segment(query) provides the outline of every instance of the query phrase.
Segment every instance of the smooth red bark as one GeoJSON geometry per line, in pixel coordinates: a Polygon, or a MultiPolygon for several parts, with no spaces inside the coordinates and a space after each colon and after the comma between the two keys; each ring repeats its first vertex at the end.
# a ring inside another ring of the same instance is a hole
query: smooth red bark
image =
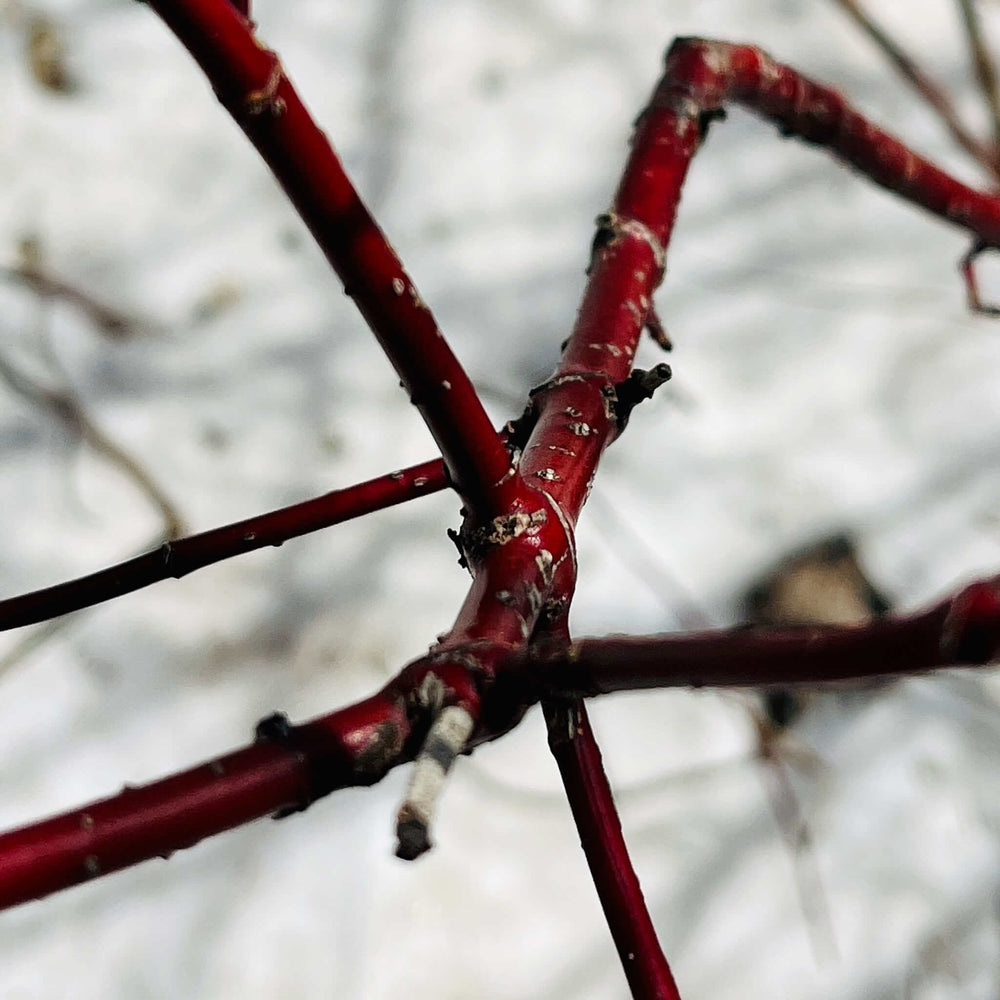
{"type": "Polygon", "coordinates": [[[252,745],[168,778],[139,787],[126,787],[118,795],[0,836],[0,907],[9,907],[157,856],[164,858],[209,836],[268,814],[283,814],[306,808],[314,799],[346,785],[367,785],[379,780],[390,767],[413,757],[412,729],[401,692],[392,685],[372,698],[300,726],[287,728],[276,718],[258,726],[258,739],[252,745]]]}
{"type": "MultiPolygon", "coordinates": [[[[337,788],[375,783],[390,769],[413,758],[425,727],[415,696],[435,666],[422,664],[407,669],[379,693],[357,704],[288,730],[276,719],[262,725],[256,743],[182,773],[0,836],[0,907],[10,906],[141,861],[190,846],[203,838],[265,815],[298,810],[337,788]]],[[[499,680],[487,694],[482,713],[487,720],[516,718],[541,696],[560,699],[655,687],[816,683],[991,662],[1000,656],[1000,576],[968,586],[957,595],[915,615],[874,621],[864,626],[787,628],[767,632],[745,629],[692,635],[550,641],[498,661],[499,680]]],[[[580,737],[586,728],[574,714],[576,739],[560,749],[560,767],[579,771],[567,787],[575,813],[592,814],[580,836],[593,838],[597,827],[617,824],[613,803],[599,787],[599,752],[580,737]]],[[[628,864],[609,837],[594,852],[608,870],[628,864]]],[[[641,920],[632,926],[623,918],[615,934],[645,936],[641,920]]],[[[610,885],[611,895],[636,892],[623,883],[610,885]]],[[[477,737],[486,740],[501,735],[501,729],[477,737]]]]}
{"type": "MultiPolygon", "coordinates": [[[[577,578],[573,531],[604,448],[621,432],[628,415],[632,361],[658,285],[686,171],[709,123],[728,99],[742,103],[810,142],[821,143],[881,184],[972,233],[983,246],[1000,242],[1000,201],[956,182],[854,112],[836,92],[807,80],[752,47],[679,39],[668,54],[666,71],[637,125],[629,161],[609,212],[599,220],[588,284],[574,329],[552,378],[533,391],[522,450],[509,452],[487,421],[473,389],[272,53],[257,44],[242,17],[224,0],[151,0],[209,75],[221,98],[272,167],[375,331],[436,438],[468,503],[459,541],[474,578],[452,630],[378,695],[352,707],[289,730],[272,722],[263,742],[209,765],[0,838],[0,898],[13,902],[173,849],[268,812],[299,808],[336,787],[373,782],[392,766],[412,758],[441,705],[459,705],[478,721],[469,746],[506,733],[536,699],[683,683],[782,683],[928,668],[939,663],[984,662],[998,654],[998,581],[977,585],[921,616],[851,629],[566,642],[544,638],[551,623],[564,620],[577,578]]],[[[574,710],[583,741],[567,750],[568,790],[582,832],[597,848],[589,859],[618,942],[639,941],[652,990],[670,979],[631,872],[593,738],[581,713],[574,710]]]]}
{"type": "Polygon", "coordinates": [[[627,849],[610,786],[584,704],[579,701],[543,702],[551,750],[558,766],[595,885],[633,997],[637,1000],[681,1000],[676,984],[661,948],[627,849]]]}
{"type": "Polygon", "coordinates": [[[440,458],[299,503],[198,534],[164,543],[160,548],[86,576],[34,592],[0,600],[0,631],[26,626],[111,600],[169,578],[178,579],[189,573],[228,558],[268,546],[281,546],[285,541],[444,489],[449,484],[440,458]]]}
{"type": "Polygon", "coordinates": [[[287,76],[276,54],[256,41],[251,24],[228,0],[149,0],[149,4],[174,32],[206,74],[220,100],[257,149],[286,192],[378,340],[435,439],[460,493],[482,506],[509,469],[509,457],[463,369],[448,346],[428,307],[347,177],[324,132],[315,124],[287,76]]]}
{"type": "Polygon", "coordinates": [[[648,114],[680,123],[691,116],[711,114],[731,100],[773,121],[785,133],[825,147],[879,184],[951,223],[967,230],[978,240],[991,246],[1000,245],[1000,198],[974,190],[945,173],[855,111],[836,90],[811,81],[793,69],[775,61],[755,47],[698,39],[677,39],[668,53],[665,74],[653,97],[648,114]]]}
{"type": "Polygon", "coordinates": [[[944,667],[985,665],[1000,659],[1000,576],[970,585],[958,594],[921,613],[909,616],[881,618],[859,626],[808,626],[774,629],[741,628],[697,634],[583,639],[564,646],[539,644],[526,657],[510,659],[505,668],[533,670],[544,688],[564,695],[593,696],[617,691],[681,686],[698,687],[815,684],[895,674],[912,674],[944,667]]]}

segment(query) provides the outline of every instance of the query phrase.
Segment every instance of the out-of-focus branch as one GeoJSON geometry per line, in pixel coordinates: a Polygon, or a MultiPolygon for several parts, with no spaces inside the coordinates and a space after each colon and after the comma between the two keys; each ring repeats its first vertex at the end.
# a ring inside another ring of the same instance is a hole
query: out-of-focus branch
{"type": "Polygon", "coordinates": [[[279,546],[287,540],[438,491],[448,486],[443,464],[439,458],[280,509],[185,538],[169,541],[158,549],[81,578],[38,591],[0,601],[0,631],[17,628],[107,601],[169,578],[177,578],[214,563],[267,546],[279,546]]]}
{"type": "Polygon", "coordinates": [[[34,233],[27,233],[17,241],[16,265],[0,268],[0,277],[28,286],[41,300],[59,299],[78,308],[108,337],[115,339],[129,336],[134,332],[135,320],[120,310],[112,307],[94,297],[91,293],[58,277],[50,271],[46,263],[43,243],[34,233]]]}
{"type": "MultiPolygon", "coordinates": [[[[83,404],[64,379],[65,385],[58,387],[46,386],[16,366],[0,353],[0,381],[27,401],[54,416],[98,454],[115,466],[137,486],[161,516],[161,526],[156,539],[166,541],[183,533],[184,523],[177,509],[150,473],[132,456],[108,435],[92,420],[83,404]]],[[[49,623],[21,638],[0,657],[0,676],[4,675],[25,658],[64,629],[70,620],[65,618],[49,623]]],[[[25,246],[24,273],[40,275],[40,262],[31,261],[33,244],[25,246]]],[[[57,359],[50,353],[51,367],[61,372],[57,359]]],[[[56,293],[40,291],[43,295],[56,293]]]]}
{"type": "Polygon", "coordinates": [[[815,961],[819,964],[836,959],[839,952],[830,908],[810,830],[789,773],[782,742],[786,731],[775,725],[756,704],[748,703],[746,708],[757,735],[757,759],[775,822],[785,842],[793,870],[799,902],[808,931],[815,961]]]}
{"type": "Polygon", "coordinates": [[[2,678],[35,652],[64,631],[73,618],[63,617],[58,619],[47,621],[23,635],[8,649],[0,657],[0,678],[2,678]]]}
{"type": "Polygon", "coordinates": [[[54,388],[43,386],[11,363],[7,358],[0,354],[0,378],[7,386],[27,400],[54,415],[96,452],[118,468],[137,485],[160,514],[163,522],[163,538],[170,539],[184,533],[184,521],[175,506],[149,472],[132,456],[104,432],[89,416],[81,401],[68,387],[54,388]]]}
{"type": "Polygon", "coordinates": [[[99,301],[89,293],[49,273],[39,265],[26,262],[17,266],[0,268],[0,277],[19,282],[30,288],[42,298],[62,300],[81,310],[101,332],[111,339],[127,338],[134,332],[135,320],[116,308],[99,301]]]}
{"type": "Polygon", "coordinates": [[[996,317],[1000,316],[1000,307],[984,301],[980,293],[978,280],[975,269],[975,262],[984,252],[996,249],[983,242],[977,240],[961,259],[959,265],[959,269],[965,286],[967,306],[971,312],[987,316],[996,317]]]}
{"type": "Polygon", "coordinates": [[[945,92],[921,69],[919,65],[861,6],[856,0],[834,0],[840,7],[882,51],[900,74],[914,90],[936,113],[956,143],[995,178],[1000,177],[1000,153],[996,147],[978,140],[963,124],[955,107],[945,92]]]}
{"type": "Polygon", "coordinates": [[[957,0],[968,41],[976,76],[990,116],[995,151],[1000,150],[1000,92],[995,65],[986,43],[977,9],[974,0],[957,0]]]}
{"type": "Polygon", "coordinates": [[[685,686],[747,687],[769,685],[813,684],[898,674],[911,674],[949,666],[988,665],[1000,657],[1000,575],[974,584],[930,609],[912,616],[888,617],[857,626],[807,626],[762,630],[747,628],[691,634],[635,638],[583,639],[564,647],[539,645],[518,664],[513,657],[508,666],[534,672],[546,691],[587,696],[625,690],[685,686]]]}

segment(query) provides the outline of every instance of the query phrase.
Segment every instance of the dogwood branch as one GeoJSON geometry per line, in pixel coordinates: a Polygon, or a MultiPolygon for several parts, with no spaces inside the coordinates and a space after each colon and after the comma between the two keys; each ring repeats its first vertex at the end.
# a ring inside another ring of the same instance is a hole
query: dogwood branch
{"type": "Polygon", "coordinates": [[[839,6],[878,47],[895,67],[900,76],[908,82],[916,93],[935,111],[955,142],[977,162],[994,176],[1000,175],[1000,154],[997,149],[979,140],[963,123],[956,108],[944,90],[925,73],[914,58],[903,49],[861,6],[856,0],[835,0],[839,6]]]}
{"type": "MultiPolygon", "coordinates": [[[[599,692],[685,683],[785,683],[879,672],[928,668],[941,660],[964,663],[996,656],[1000,601],[995,580],[968,589],[951,602],[886,632],[882,621],[858,630],[797,630],[793,633],[741,633],[632,640],[539,641],[553,621],[563,621],[577,580],[573,531],[604,449],[626,425],[631,408],[667,378],[669,370],[631,371],[639,336],[649,321],[685,174],[710,122],[728,99],[742,103],[810,142],[822,143],[882,185],[973,233],[983,246],[1000,242],[1000,201],[961,185],[854,112],[836,92],[811,82],[752,47],[682,38],[671,48],[663,78],[638,123],[625,172],[609,211],[599,218],[590,275],[578,319],[553,376],[533,392],[529,409],[506,448],[491,427],[486,435],[477,398],[402,271],[271,53],[257,46],[245,22],[224,0],[152,0],[208,73],[224,101],[261,149],[365,312],[416,400],[467,496],[466,517],[457,539],[474,580],[451,631],[374,698],[298,727],[276,717],[260,726],[256,745],[178,776],[0,838],[0,899],[16,902],[177,847],[269,812],[295,810],[337,787],[374,782],[391,767],[445,744],[448,757],[505,734],[540,696],[568,699],[599,692]]],[[[441,782],[419,777],[400,813],[401,843],[411,857],[428,844],[427,829],[441,782]]],[[[577,815],[608,818],[599,785],[585,779],[571,796],[577,815]]],[[[634,909],[624,914],[619,932],[647,942],[634,909]]],[[[576,758],[575,773],[584,779],[590,764],[576,758]]],[[[620,871],[610,892],[628,892],[620,871]]],[[[613,838],[599,864],[614,858],[613,838]]]]}
{"type": "Polygon", "coordinates": [[[976,239],[992,247],[1000,246],[1000,199],[991,194],[979,192],[953,178],[857,113],[837,91],[812,81],[753,47],[694,39],[678,39],[668,53],[667,70],[651,104],[650,111],[662,109],[675,118],[711,114],[720,108],[728,98],[776,123],[783,132],[826,147],[880,185],[972,234],[976,239]]]}
{"type": "Polygon", "coordinates": [[[277,55],[256,40],[251,22],[228,0],[148,0],[202,68],[219,99],[247,135],[283,187],[375,335],[438,444],[459,492],[483,507],[509,470],[509,457],[470,382],[409,275],[359,197],[322,130],[314,122],[288,78],[277,55]]]}
{"type": "Polygon", "coordinates": [[[285,541],[438,491],[449,485],[442,462],[439,458],[299,503],[188,537],[168,541],[159,548],[92,574],[51,587],[0,601],[0,631],[22,627],[108,601],[169,578],[177,579],[214,563],[267,546],[281,546],[285,541]]]}
{"type": "Polygon", "coordinates": [[[413,756],[412,728],[401,689],[392,685],[370,699],[295,728],[276,715],[259,724],[254,744],[161,781],[139,787],[125,787],[118,795],[0,837],[0,907],[8,907],[157,856],[165,857],[208,836],[268,814],[279,816],[305,808],[315,799],[339,787],[370,784],[380,779],[388,768],[413,756]]]}
{"type": "MultiPolygon", "coordinates": [[[[341,787],[373,784],[393,767],[413,759],[423,742],[429,724],[422,706],[437,669],[433,663],[418,663],[406,669],[375,696],[297,727],[278,715],[261,722],[254,744],[150,785],[124,788],[118,795],[0,836],[0,907],[8,907],[157,856],[165,856],[207,837],[266,815],[284,815],[307,808],[314,800],[341,787]]],[[[484,697],[479,727],[468,746],[502,736],[541,695],[561,699],[656,687],[813,683],[864,678],[893,672],[914,673],[939,667],[983,665],[1000,656],[1000,576],[974,584],[925,612],[854,627],[801,627],[762,632],[733,630],[696,635],[600,639],[542,644],[497,658],[497,679],[484,697]]]]}
{"type": "MultiPolygon", "coordinates": [[[[632,638],[583,639],[564,647],[534,647],[525,661],[544,686],[563,695],[591,696],[618,691],[670,687],[733,687],[824,683],[894,674],[914,674],[943,667],[986,665],[1000,658],[1000,576],[973,584],[928,610],[911,616],[879,618],[860,626],[806,626],[761,630],[749,628],[684,635],[632,638]]],[[[522,669],[511,659],[507,669],[522,669]]]]}
{"type": "Polygon", "coordinates": [[[681,1000],[673,976],[661,948],[627,849],[611,790],[583,701],[543,701],[550,748],[557,762],[589,865],[634,1000],[681,1000]]]}

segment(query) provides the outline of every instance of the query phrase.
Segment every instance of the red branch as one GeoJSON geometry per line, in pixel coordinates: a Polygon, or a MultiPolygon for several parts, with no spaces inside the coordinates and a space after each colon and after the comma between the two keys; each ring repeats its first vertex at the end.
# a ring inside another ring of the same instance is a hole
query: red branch
{"type": "Polygon", "coordinates": [[[916,60],[901,48],[897,42],[869,16],[856,0],[835,0],[839,5],[886,55],[901,76],[910,83],[916,93],[936,112],[955,142],[983,167],[995,176],[1000,174],[1000,157],[996,148],[977,139],[962,122],[957,110],[945,92],[920,67],[916,60]]]}
{"type": "Polygon", "coordinates": [[[796,71],[773,60],[755,47],[692,39],[678,39],[668,54],[666,72],[652,100],[649,112],[680,121],[689,116],[713,114],[728,98],[775,122],[785,132],[826,147],[880,185],[969,232],[988,246],[1000,246],[1000,199],[966,186],[908,149],[902,142],[875,126],[851,108],[839,92],[805,78],[796,71]]]}
{"type": "Polygon", "coordinates": [[[943,667],[985,665],[1000,658],[1000,576],[973,584],[927,611],[912,616],[877,619],[860,626],[806,626],[764,630],[746,628],[697,634],[628,638],[586,639],[565,646],[535,647],[526,658],[508,663],[509,669],[524,669],[525,663],[543,686],[563,695],[590,696],[618,691],[683,686],[744,686],[812,684],[894,674],[911,674],[943,667]]]}
{"type": "MultiPolygon", "coordinates": [[[[297,728],[272,719],[258,732],[264,742],[200,768],[0,838],[0,898],[13,902],[179,847],[267,812],[300,808],[336,787],[374,782],[391,767],[417,756],[413,791],[401,811],[407,857],[425,850],[434,794],[455,753],[508,732],[539,696],[561,697],[674,683],[755,683],[838,677],[985,659],[996,655],[1000,599],[995,579],[919,617],[857,628],[569,643],[546,638],[551,624],[564,621],[577,578],[573,530],[604,449],[624,427],[630,408],[666,378],[666,372],[632,373],[632,360],[662,273],[684,177],[709,123],[728,99],[745,104],[810,142],[822,143],[882,185],[973,233],[980,244],[1000,246],[1000,202],[952,179],[855,113],[836,92],[811,82],[751,47],[681,38],[669,51],[665,75],[638,122],[628,163],[611,208],[599,221],[588,284],[575,326],[554,375],[532,393],[528,416],[511,441],[513,465],[460,367],[273,56],[255,42],[245,21],[223,0],[151,0],[196,57],[228,107],[272,167],[355,298],[418,404],[468,500],[459,541],[474,578],[453,629],[376,697],[297,728]]],[[[588,823],[604,824],[595,877],[610,879],[601,901],[632,898],[616,918],[615,939],[653,947],[618,857],[625,857],[596,771],[597,745],[588,739],[581,757],[573,750],[572,802],[585,836],[588,823]]]]}
{"type": "Polygon", "coordinates": [[[178,579],[205,566],[267,546],[281,546],[285,541],[438,491],[448,486],[443,463],[437,459],[280,509],[188,537],[166,542],[158,549],[72,581],[0,601],[0,631],[14,629],[99,604],[169,578],[178,579]]]}
{"type": "MultiPolygon", "coordinates": [[[[153,784],[123,790],[118,795],[0,836],[0,907],[8,907],[157,856],[163,856],[258,817],[301,810],[321,796],[344,786],[374,784],[391,768],[412,759],[426,730],[426,720],[414,711],[413,692],[425,688],[436,667],[431,662],[412,665],[372,698],[296,727],[275,716],[261,723],[255,744],[153,784]]],[[[484,720],[517,718],[541,696],[560,698],[653,687],[811,683],[861,678],[896,671],[911,672],[941,666],[985,664],[1000,655],[1000,576],[974,585],[923,613],[851,627],[805,627],[762,632],[748,629],[695,635],[553,642],[513,654],[498,662],[498,678],[483,703],[484,720]]],[[[596,791],[570,795],[575,808],[598,810],[590,823],[612,822],[596,791]]],[[[596,747],[579,761],[580,782],[597,789],[592,769],[596,747]]],[[[620,934],[644,935],[641,925],[621,924],[620,934]]],[[[613,840],[604,841],[607,857],[617,857],[613,840]]],[[[564,752],[578,757],[580,744],[564,752]]]]}
{"type": "Polygon", "coordinates": [[[221,101],[270,167],[373,331],[438,444],[460,492],[483,507],[495,495],[494,485],[508,473],[510,459],[470,382],[403,266],[355,191],[323,131],[314,122],[286,75],[276,54],[255,40],[251,23],[227,0],[148,0],[200,65],[221,101]]]}
{"type": "Polygon", "coordinates": [[[281,717],[275,716],[259,724],[255,744],[171,777],[140,787],[125,787],[120,794],[48,820],[0,836],[0,907],[9,907],[156,856],[166,857],[209,836],[268,814],[283,815],[306,808],[315,799],[343,786],[373,784],[391,767],[413,757],[412,729],[397,685],[392,685],[369,699],[303,725],[292,727],[281,717]]]}
{"type": "Polygon", "coordinates": [[[681,1000],[670,969],[664,957],[627,849],[611,790],[583,702],[543,702],[551,750],[557,762],[589,865],[634,1000],[681,1000]]]}

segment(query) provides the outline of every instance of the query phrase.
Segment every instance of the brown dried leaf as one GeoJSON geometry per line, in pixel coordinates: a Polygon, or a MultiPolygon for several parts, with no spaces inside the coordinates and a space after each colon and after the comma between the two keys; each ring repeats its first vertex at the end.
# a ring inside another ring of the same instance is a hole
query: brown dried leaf
{"type": "Polygon", "coordinates": [[[26,52],[31,73],[36,82],[46,90],[61,94],[71,94],[78,88],[68,70],[66,60],[66,48],[61,32],[55,22],[44,14],[32,14],[28,24],[26,43],[26,52]]]}

